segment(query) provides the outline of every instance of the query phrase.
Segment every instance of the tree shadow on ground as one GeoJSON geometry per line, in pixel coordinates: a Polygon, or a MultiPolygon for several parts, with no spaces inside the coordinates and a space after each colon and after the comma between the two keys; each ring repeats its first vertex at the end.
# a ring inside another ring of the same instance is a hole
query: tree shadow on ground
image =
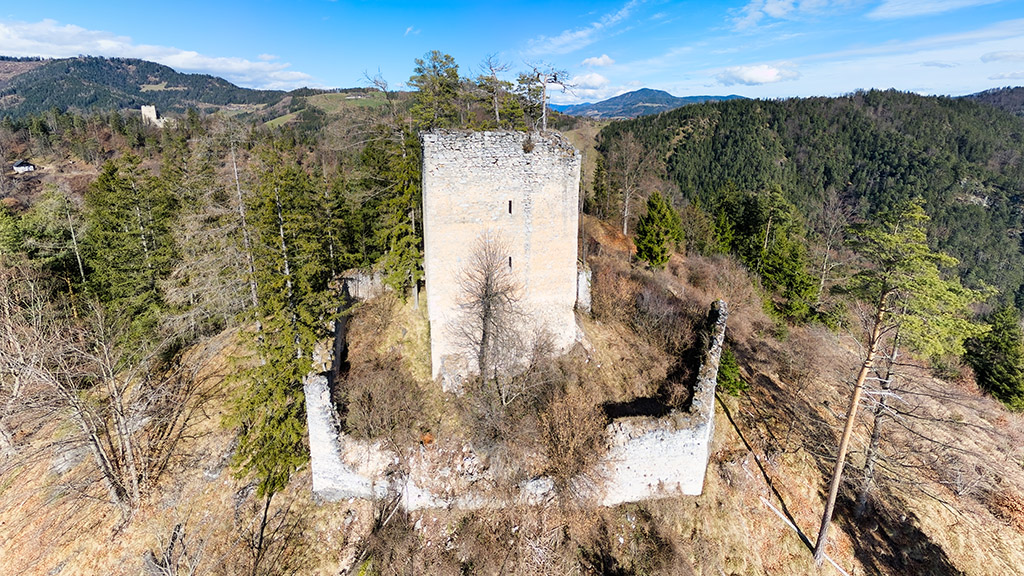
{"type": "MultiPolygon", "coordinates": [[[[747,394],[748,408],[739,418],[746,433],[735,427],[756,459],[761,473],[782,506],[783,511],[793,524],[797,525],[783,498],[761,461],[765,453],[780,453],[804,451],[812,457],[821,478],[819,492],[822,504],[826,498],[827,483],[833,472],[839,432],[820,417],[818,407],[811,404],[812,396],[806,386],[788,385],[759,372],[752,376],[754,383],[747,394]],[[760,445],[761,455],[746,442],[752,436],[761,436],[754,441],[760,445]]],[[[932,541],[919,527],[916,515],[904,507],[897,497],[890,495],[889,502],[878,502],[875,509],[862,520],[854,520],[854,499],[851,489],[840,492],[832,528],[845,531],[853,543],[855,556],[868,574],[958,576],[965,574],[955,566],[941,546],[932,541]]],[[[808,535],[799,534],[810,550],[814,546],[808,535]]],[[[817,534],[818,525],[807,527],[811,538],[817,534]]],[[[843,415],[834,413],[839,422],[843,415]]],[[[852,471],[848,463],[846,476],[852,471]]]]}
{"type": "Polygon", "coordinates": [[[883,574],[946,576],[963,576],[964,572],[956,568],[942,547],[932,541],[918,527],[917,517],[911,512],[898,512],[889,507],[875,510],[860,520],[854,520],[854,499],[847,494],[837,500],[837,510],[842,515],[834,525],[844,530],[855,544],[854,554],[868,573],[883,574]]]}

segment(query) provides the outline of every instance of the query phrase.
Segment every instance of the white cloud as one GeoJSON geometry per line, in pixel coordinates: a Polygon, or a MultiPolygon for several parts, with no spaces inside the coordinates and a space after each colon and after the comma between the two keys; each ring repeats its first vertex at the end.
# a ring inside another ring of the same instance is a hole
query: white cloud
{"type": "Polygon", "coordinates": [[[797,79],[801,76],[792,64],[771,65],[765,64],[741,66],[727,68],[715,76],[722,85],[729,86],[739,84],[753,86],[797,79]]]}
{"type": "Polygon", "coordinates": [[[104,31],[90,30],[71,24],[62,24],[50,18],[38,22],[0,21],[0,53],[10,56],[38,56],[50,58],[61,58],[83,55],[136,58],[157,62],[184,72],[197,72],[220,76],[234,83],[247,87],[267,89],[291,89],[310,85],[313,78],[306,73],[290,70],[291,63],[273,62],[278,57],[267,54],[259,55],[256,61],[235,57],[210,56],[173,47],[137,44],[131,38],[104,31]]]}
{"type": "Polygon", "coordinates": [[[794,0],[765,0],[762,10],[767,15],[774,18],[782,18],[784,17],[794,10],[794,0]]]}
{"type": "Polygon", "coordinates": [[[592,57],[584,59],[581,64],[588,67],[604,67],[609,66],[615,63],[615,59],[610,58],[607,54],[603,54],[599,57],[592,57]]]}
{"type": "Polygon", "coordinates": [[[884,0],[881,4],[867,15],[869,18],[880,19],[892,19],[936,14],[965,8],[996,3],[1003,0],[884,0]]]}
{"type": "Polygon", "coordinates": [[[280,57],[276,55],[270,54],[260,54],[257,58],[262,61],[271,61],[278,60],[280,57]]]}
{"type": "Polygon", "coordinates": [[[825,13],[829,8],[840,9],[855,4],[858,0],[750,0],[744,7],[738,10],[739,15],[734,20],[736,28],[741,30],[755,27],[766,18],[778,20],[795,19],[810,15],[825,13]]]}
{"type": "Polygon", "coordinates": [[[982,55],[980,59],[984,62],[1007,61],[1019,61],[1024,62],[1024,51],[999,51],[997,52],[990,52],[982,55]]]}
{"type": "Polygon", "coordinates": [[[957,64],[948,62],[934,61],[921,62],[921,66],[929,67],[942,68],[953,68],[957,66],[957,64]]]}
{"type": "Polygon", "coordinates": [[[575,76],[571,82],[575,89],[596,89],[606,86],[610,81],[602,75],[595,72],[591,72],[586,74],[575,76]]]}
{"type": "Polygon", "coordinates": [[[570,53],[590,45],[599,38],[600,33],[626,19],[632,11],[643,0],[631,0],[616,12],[607,14],[597,21],[592,23],[585,27],[572,30],[566,30],[553,37],[541,36],[530,40],[528,53],[533,55],[564,54],[570,53]]]}
{"type": "Polygon", "coordinates": [[[410,26],[406,28],[406,29],[403,36],[409,36],[410,34],[414,35],[418,35],[421,31],[419,29],[415,29],[414,26],[410,26]]]}
{"type": "Polygon", "coordinates": [[[989,76],[989,79],[994,80],[1003,80],[1007,79],[1014,80],[1024,80],[1024,72],[1014,72],[1010,73],[1005,73],[989,76]]]}

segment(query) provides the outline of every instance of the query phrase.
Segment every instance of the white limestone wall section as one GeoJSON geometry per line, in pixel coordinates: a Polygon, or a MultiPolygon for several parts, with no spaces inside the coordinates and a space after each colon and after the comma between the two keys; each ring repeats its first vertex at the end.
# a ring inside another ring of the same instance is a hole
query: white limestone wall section
{"type": "Polygon", "coordinates": [[[312,491],[315,496],[326,501],[336,501],[349,498],[369,499],[382,496],[386,493],[385,486],[375,486],[368,475],[361,474],[352,467],[343,462],[337,423],[331,401],[326,377],[318,374],[311,374],[304,380],[304,392],[306,404],[311,463],[312,491]]]}
{"type": "Polygon", "coordinates": [[[604,479],[602,504],[608,506],[624,503],[677,495],[701,495],[710,452],[710,447],[714,432],[715,391],[728,313],[726,303],[720,300],[713,305],[708,320],[708,346],[703,355],[694,389],[694,395],[689,411],[673,411],[665,418],[641,417],[622,418],[609,424],[606,429],[610,449],[599,466],[599,476],[604,479]]]}
{"type": "Polygon", "coordinates": [[[713,432],[713,410],[710,418],[693,428],[677,422],[679,413],[660,419],[635,417],[620,419],[609,425],[606,430],[609,441],[609,450],[602,463],[604,493],[600,504],[607,506],[669,496],[701,494],[709,455],[709,448],[713,432]]]}
{"type": "Polygon", "coordinates": [[[575,317],[577,245],[580,153],[555,133],[433,131],[423,134],[423,196],[426,287],[431,335],[432,374],[437,378],[446,357],[450,363],[465,352],[451,336],[451,325],[459,320],[458,306],[460,297],[457,279],[478,239],[485,236],[501,240],[508,245],[512,271],[522,288],[520,304],[532,324],[530,331],[548,330],[559,349],[567,349],[576,339],[575,317]]]}

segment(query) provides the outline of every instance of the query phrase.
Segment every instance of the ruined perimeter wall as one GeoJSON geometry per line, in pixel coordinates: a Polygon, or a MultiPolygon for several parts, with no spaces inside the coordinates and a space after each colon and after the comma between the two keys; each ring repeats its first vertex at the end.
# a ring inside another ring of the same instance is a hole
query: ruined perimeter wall
{"type": "Polygon", "coordinates": [[[484,236],[507,244],[512,272],[522,288],[519,303],[535,333],[543,328],[550,332],[558,349],[567,349],[576,339],[575,309],[577,272],[577,247],[580,153],[559,135],[515,132],[434,131],[423,134],[423,198],[426,290],[430,324],[432,372],[435,378],[445,370],[458,370],[458,365],[474,369],[473,361],[459,360],[466,352],[452,335],[451,325],[459,321],[460,292],[458,280],[478,240],[484,236]]]}

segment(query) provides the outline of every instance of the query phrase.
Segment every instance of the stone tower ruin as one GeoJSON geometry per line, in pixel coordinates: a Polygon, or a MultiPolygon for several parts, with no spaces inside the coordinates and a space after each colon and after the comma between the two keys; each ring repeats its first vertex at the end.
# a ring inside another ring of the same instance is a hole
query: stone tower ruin
{"type": "Polygon", "coordinates": [[[499,240],[507,253],[509,269],[518,286],[518,303],[529,325],[523,328],[534,333],[547,332],[556,350],[565,350],[577,340],[574,310],[577,292],[577,241],[579,205],[580,152],[555,133],[433,131],[421,135],[423,152],[422,191],[426,287],[431,337],[432,376],[475,371],[476,366],[466,345],[453,335],[452,326],[460,321],[460,304],[464,299],[459,281],[480,239],[499,240]]]}

